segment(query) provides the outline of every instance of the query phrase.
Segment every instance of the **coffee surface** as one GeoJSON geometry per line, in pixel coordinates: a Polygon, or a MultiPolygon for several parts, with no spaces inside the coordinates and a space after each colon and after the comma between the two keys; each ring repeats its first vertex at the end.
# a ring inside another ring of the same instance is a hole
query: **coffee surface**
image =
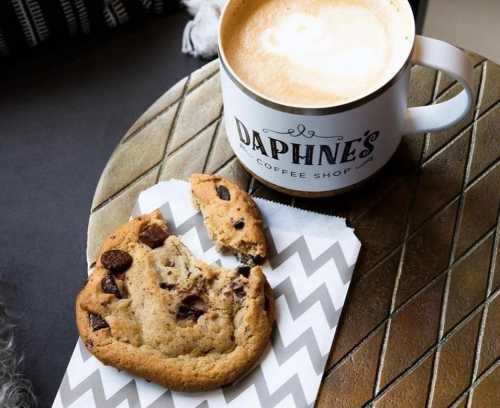
{"type": "Polygon", "coordinates": [[[311,107],[334,106],[358,99],[376,90],[394,76],[407,58],[413,39],[413,27],[408,21],[407,10],[400,7],[402,2],[387,0],[243,0],[233,2],[226,12],[221,35],[222,45],[228,64],[244,84],[262,96],[279,103],[294,106],[311,107]]]}

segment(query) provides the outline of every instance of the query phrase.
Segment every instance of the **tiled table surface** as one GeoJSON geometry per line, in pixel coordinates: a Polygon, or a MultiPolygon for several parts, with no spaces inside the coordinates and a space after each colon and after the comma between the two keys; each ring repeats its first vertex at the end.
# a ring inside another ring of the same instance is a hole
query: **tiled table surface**
{"type": "MultiPolygon", "coordinates": [[[[344,313],[329,360],[316,407],[481,407],[500,407],[500,256],[499,252],[500,150],[500,67],[471,53],[475,68],[475,80],[478,98],[475,108],[467,118],[449,130],[405,138],[396,155],[380,174],[361,189],[335,198],[317,200],[292,198],[268,189],[247,174],[239,165],[228,144],[222,123],[222,107],[217,61],[213,62],[181,81],[154,103],[130,129],[116,149],[103,172],[94,197],[89,224],[87,259],[92,264],[99,244],[105,235],[127,219],[139,192],[160,180],[185,178],[194,172],[214,172],[230,177],[253,194],[311,210],[343,216],[354,226],[363,246],[344,313]]],[[[410,105],[434,103],[455,95],[460,88],[439,72],[416,66],[412,71],[410,105]]]]}

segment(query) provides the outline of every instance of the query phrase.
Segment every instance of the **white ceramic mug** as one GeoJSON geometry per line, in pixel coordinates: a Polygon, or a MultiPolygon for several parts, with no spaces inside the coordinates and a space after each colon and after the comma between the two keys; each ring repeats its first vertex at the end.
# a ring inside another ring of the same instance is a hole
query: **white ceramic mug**
{"type": "Polygon", "coordinates": [[[396,75],[374,92],[357,100],[338,106],[314,108],[303,108],[276,103],[259,94],[245,85],[227,62],[221,35],[225,23],[226,11],[233,0],[229,0],[221,16],[219,27],[219,51],[226,132],[231,146],[242,165],[258,179],[270,187],[298,196],[320,196],[333,195],[351,188],[374,174],[386,164],[397,149],[403,135],[439,130],[453,125],[464,117],[471,108],[473,101],[473,67],[469,59],[461,50],[443,41],[415,35],[415,24],[409,3],[404,2],[413,33],[412,44],[396,75]],[[428,106],[407,108],[410,68],[414,64],[427,66],[443,71],[460,82],[464,88],[462,92],[447,101],[428,106]]]}

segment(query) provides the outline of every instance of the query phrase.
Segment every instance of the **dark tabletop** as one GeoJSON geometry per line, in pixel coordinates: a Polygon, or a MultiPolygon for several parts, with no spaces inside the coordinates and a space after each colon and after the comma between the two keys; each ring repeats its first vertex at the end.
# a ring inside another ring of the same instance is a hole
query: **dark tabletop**
{"type": "Polygon", "coordinates": [[[170,16],[152,19],[140,27],[130,27],[115,33],[103,42],[88,40],[65,49],[19,59],[2,67],[0,78],[0,185],[3,191],[0,195],[0,302],[6,303],[18,324],[16,335],[17,348],[25,353],[24,371],[33,382],[41,407],[50,407],[77,339],[73,313],[74,297],[86,278],[85,248],[88,218],[91,201],[99,176],[114,147],[129,127],[152,102],[175,83],[205,62],[184,55],[180,53],[182,30],[189,16],[183,11],[170,16]]]}

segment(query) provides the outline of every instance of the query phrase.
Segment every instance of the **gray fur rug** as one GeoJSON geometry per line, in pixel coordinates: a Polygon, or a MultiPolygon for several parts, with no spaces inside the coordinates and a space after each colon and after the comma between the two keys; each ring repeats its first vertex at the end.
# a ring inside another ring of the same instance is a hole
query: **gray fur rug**
{"type": "Polygon", "coordinates": [[[7,313],[4,305],[0,303],[0,408],[31,408],[36,406],[36,401],[31,382],[22,375],[21,368],[22,359],[18,356],[14,341],[14,330],[15,326],[7,313]]]}

